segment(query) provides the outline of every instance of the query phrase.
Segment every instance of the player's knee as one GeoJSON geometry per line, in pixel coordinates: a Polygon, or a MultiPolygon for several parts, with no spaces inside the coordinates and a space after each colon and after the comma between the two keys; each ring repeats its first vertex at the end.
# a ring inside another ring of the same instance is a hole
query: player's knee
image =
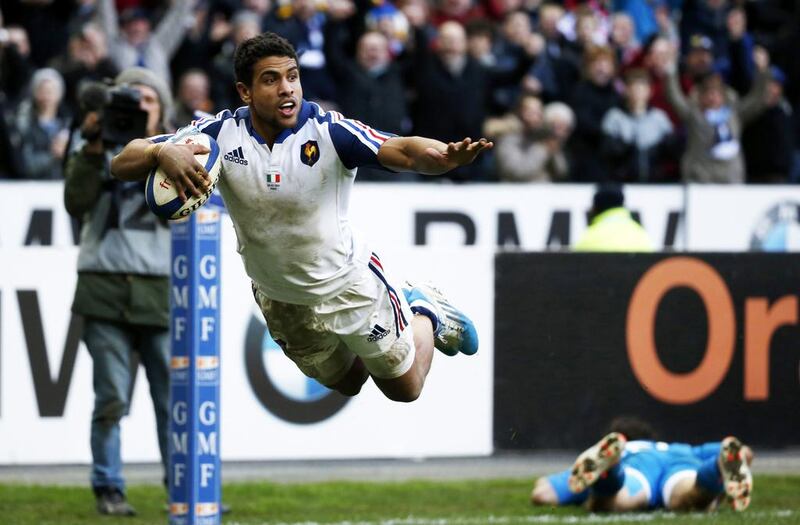
{"type": "Polygon", "coordinates": [[[392,389],[385,391],[386,397],[395,402],[409,403],[415,401],[420,397],[422,390],[422,384],[417,385],[407,385],[400,389],[392,389]]]}
{"type": "Polygon", "coordinates": [[[332,387],[331,388],[343,395],[348,397],[352,397],[358,395],[362,389],[363,383],[360,384],[352,382],[347,384],[338,384],[332,387]]]}
{"type": "Polygon", "coordinates": [[[327,387],[336,391],[345,396],[352,397],[360,393],[363,385],[368,380],[369,374],[360,359],[356,359],[351,366],[343,378],[331,385],[326,385],[327,387]]]}

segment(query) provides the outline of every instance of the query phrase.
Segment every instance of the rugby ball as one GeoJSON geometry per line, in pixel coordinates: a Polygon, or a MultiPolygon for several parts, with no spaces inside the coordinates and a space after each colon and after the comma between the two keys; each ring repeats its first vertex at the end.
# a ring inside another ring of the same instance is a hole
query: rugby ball
{"type": "Polygon", "coordinates": [[[170,220],[175,220],[187,217],[209,200],[217,184],[221,168],[221,158],[217,142],[211,137],[202,133],[194,133],[171,139],[177,144],[199,144],[205,146],[211,151],[207,154],[198,154],[194,156],[197,162],[204,167],[210,178],[211,183],[205,193],[199,197],[189,195],[185,202],[181,201],[172,181],[167,178],[160,167],[152,170],[146,179],[145,196],[147,204],[151,211],[160,217],[170,220]]]}

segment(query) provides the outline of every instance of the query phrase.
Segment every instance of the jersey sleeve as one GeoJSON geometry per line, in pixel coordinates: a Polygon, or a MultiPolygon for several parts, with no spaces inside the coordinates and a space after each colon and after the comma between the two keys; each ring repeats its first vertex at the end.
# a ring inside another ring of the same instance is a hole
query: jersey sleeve
{"type": "Polygon", "coordinates": [[[332,141],[338,155],[343,164],[349,169],[364,167],[388,169],[379,163],[377,157],[378,151],[384,142],[395,135],[390,133],[377,130],[357,120],[341,118],[334,119],[329,128],[332,141]]]}
{"type": "Polygon", "coordinates": [[[156,135],[147,138],[152,142],[159,143],[171,140],[178,140],[182,137],[200,132],[205,134],[217,140],[224,121],[233,116],[229,110],[225,110],[215,115],[206,114],[196,115],[201,118],[192,121],[189,125],[179,128],[175,133],[156,135]]]}
{"type": "Polygon", "coordinates": [[[213,116],[207,114],[200,118],[192,121],[190,125],[196,127],[201,132],[217,140],[221,129],[225,120],[233,117],[231,111],[226,109],[213,116]]]}

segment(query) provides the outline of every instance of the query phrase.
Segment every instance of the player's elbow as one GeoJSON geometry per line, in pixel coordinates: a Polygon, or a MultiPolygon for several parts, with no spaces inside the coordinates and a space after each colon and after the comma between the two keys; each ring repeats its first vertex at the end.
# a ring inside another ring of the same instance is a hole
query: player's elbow
{"type": "Polygon", "coordinates": [[[543,477],[537,479],[531,492],[530,499],[531,504],[535,506],[554,506],[558,504],[558,501],[555,492],[547,479],[543,477]]]}

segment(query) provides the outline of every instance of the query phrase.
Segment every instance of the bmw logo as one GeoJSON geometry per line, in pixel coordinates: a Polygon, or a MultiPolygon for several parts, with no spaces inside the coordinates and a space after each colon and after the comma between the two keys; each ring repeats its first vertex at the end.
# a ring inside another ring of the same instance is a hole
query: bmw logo
{"type": "Polygon", "coordinates": [[[800,202],[792,201],[783,201],[770,208],[757,223],[751,238],[750,246],[752,251],[780,252],[800,251],[800,202]]]}
{"type": "Polygon", "coordinates": [[[298,424],[308,424],[317,423],[331,417],[347,404],[349,398],[327,388],[302,374],[292,361],[284,355],[282,350],[273,340],[263,320],[253,315],[248,326],[245,342],[245,362],[248,380],[255,395],[260,402],[269,412],[286,421],[298,424]]]}

